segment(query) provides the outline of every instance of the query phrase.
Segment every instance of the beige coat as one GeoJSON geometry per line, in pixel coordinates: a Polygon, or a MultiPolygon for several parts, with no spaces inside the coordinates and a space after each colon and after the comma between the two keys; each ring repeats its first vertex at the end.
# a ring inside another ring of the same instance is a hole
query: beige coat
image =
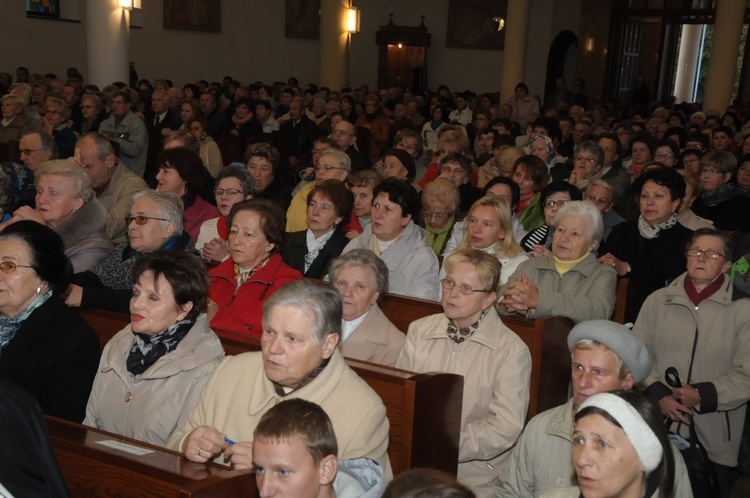
{"type": "Polygon", "coordinates": [[[383,313],[376,303],[369,311],[364,320],[340,346],[341,353],[346,357],[377,363],[394,367],[406,339],[406,335],[395,327],[383,313]]]}
{"type": "Polygon", "coordinates": [[[337,350],[320,374],[308,384],[284,397],[277,394],[271,381],[266,377],[263,367],[262,352],[252,352],[226,358],[217,368],[203,391],[199,402],[189,414],[184,424],[173,434],[168,443],[168,447],[180,451],[185,438],[193,429],[203,425],[214,427],[234,441],[252,441],[253,432],[260,419],[267,410],[285,399],[300,398],[316,403],[322,407],[330,417],[337,438],[340,460],[366,457],[376,461],[385,469],[387,478],[393,477],[387,454],[389,435],[389,425],[382,399],[356,373],[347,366],[341,354],[337,350]]]}
{"type": "Polygon", "coordinates": [[[479,498],[492,496],[492,484],[502,470],[507,457],[523,428],[528,407],[531,364],[528,348],[518,336],[501,322],[494,309],[490,309],[472,337],[459,345],[447,336],[448,318],[443,314],[434,315],[417,320],[410,325],[405,344],[396,367],[418,372],[438,371],[458,374],[464,376],[464,388],[459,453],[458,480],[472,488],[479,498]]]}
{"type": "Polygon", "coordinates": [[[115,245],[127,241],[127,226],[124,217],[129,216],[134,194],[140,191],[149,189],[146,182],[131,171],[117,159],[113,174],[109,183],[97,199],[108,211],[105,231],[115,245]]]}
{"type": "Polygon", "coordinates": [[[169,437],[175,429],[183,424],[188,413],[196,404],[203,388],[225,354],[219,339],[209,327],[207,317],[203,313],[174,351],[163,356],[134,381],[126,366],[126,360],[135,338],[129,325],[119,332],[105,346],[86,410],[84,424],[152,444],[165,446],[169,437]]]}

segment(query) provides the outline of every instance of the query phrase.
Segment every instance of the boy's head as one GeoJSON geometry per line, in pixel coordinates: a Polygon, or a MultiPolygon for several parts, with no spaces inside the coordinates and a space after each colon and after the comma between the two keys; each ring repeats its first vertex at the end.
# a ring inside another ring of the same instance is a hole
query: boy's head
{"type": "Polygon", "coordinates": [[[337,442],[331,422],[324,410],[316,404],[300,399],[292,399],[279,403],[264,414],[254,431],[252,457],[256,473],[256,480],[260,496],[280,498],[287,497],[314,498],[333,496],[332,486],[337,470],[337,442]]]}

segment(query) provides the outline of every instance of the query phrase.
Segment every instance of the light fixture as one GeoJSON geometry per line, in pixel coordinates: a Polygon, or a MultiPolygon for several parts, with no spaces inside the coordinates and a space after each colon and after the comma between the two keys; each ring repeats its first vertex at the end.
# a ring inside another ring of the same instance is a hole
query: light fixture
{"type": "Polygon", "coordinates": [[[126,10],[132,10],[134,6],[133,5],[133,0],[118,0],[119,7],[120,7],[126,10]]]}
{"type": "Polygon", "coordinates": [[[402,43],[398,43],[397,45],[400,50],[403,46],[403,45],[402,43]]]}
{"type": "Polygon", "coordinates": [[[498,23],[497,31],[501,31],[505,26],[505,19],[501,17],[497,16],[499,17],[494,17],[493,20],[494,21],[498,23]]]}
{"type": "Polygon", "coordinates": [[[360,10],[353,5],[347,9],[347,17],[346,28],[347,32],[352,34],[359,33],[360,29],[360,10]]]}

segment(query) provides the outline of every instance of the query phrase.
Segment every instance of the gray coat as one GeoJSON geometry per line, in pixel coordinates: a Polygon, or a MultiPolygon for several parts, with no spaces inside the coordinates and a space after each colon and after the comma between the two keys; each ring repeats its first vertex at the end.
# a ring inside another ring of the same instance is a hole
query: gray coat
{"type": "Polygon", "coordinates": [[[141,118],[135,115],[132,111],[129,111],[118,124],[114,116],[112,115],[102,122],[98,131],[107,134],[112,137],[112,140],[118,143],[120,147],[120,160],[135,174],[142,177],[145,171],[148,148],[148,134],[145,124],[141,118]]]}
{"type": "Polygon", "coordinates": [[[104,230],[107,216],[106,210],[96,198],[85,203],[81,208],[55,223],[48,224],[63,240],[66,255],[70,260],[73,267],[73,273],[78,273],[89,270],[112,255],[114,251],[114,246],[104,230]]]}

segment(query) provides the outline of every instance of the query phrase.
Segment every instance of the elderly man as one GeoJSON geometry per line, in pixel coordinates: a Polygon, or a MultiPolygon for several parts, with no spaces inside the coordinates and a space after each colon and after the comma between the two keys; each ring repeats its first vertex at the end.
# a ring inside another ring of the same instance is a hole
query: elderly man
{"type": "Polygon", "coordinates": [[[351,123],[347,121],[342,121],[333,128],[332,137],[337,143],[340,149],[348,155],[351,161],[351,172],[355,172],[370,168],[369,164],[361,152],[356,147],[357,138],[356,127],[351,123]]]}
{"type": "Polygon", "coordinates": [[[308,182],[295,194],[287,211],[287,219],[286,232],[290,233],[307,229],[307,197],[312,189],[326,180],[334,179],[345,182],[351,172],[351,163],[348,155],[339,150],[332,148],[325,139],[318,139],[313,146],[313,161],[315,165],[315,181],[308,182]]]}
{"type": "Polygon", "coordinates": [[[318,133],[316,124],[304,113],[304,102],[302,98],[296,97],[290,102],[289,109],[289,119],[283,122],[280,126],[280,130],[287,139],[289,158],[289,165],[294,168],[309,152],[318,133]]]}
{"type": "Polygon", "coordinates": [[[175,117],[179,119],[180,117],[181,104],[184,99],[184,93],[183,89],[176,87],[172,87],[167,90],[166,95],[167,102],[167,106],[169,110],[175,117]]]}
{"type": "MultiPolygon", "coordinates": [[[[623,325],[605,320],[593,320],[579,323],[570,332],[567,341],[571,356],[573,398],[565,404],[536,415],[527,425],[511,454],[505,468],[495,483],[495,497],[520,498],[538,497],[551,488],[573,486],[574,473],[571,456],[573,417],[578,406],[586,399],[594,394],[616,390],[632,390],[635,384],[644,380],[651,371],[650,354],[645,345],[623,325]]],[[[682,458],[675,449],[676,476],[675,481],[675,497],[692,497],[689,480],[682,458]]]]}
{"type": "Polygon", "coordinates": [[[22,136],[19,142],[19,147],[21,155],[21,161],[29,170],[36,171],[41,163],[52,159],[56,159],[58,154],[56,143],[53,137],[45,132],[37,132],[33,131],[27,133],[22,136]]]}
{"type": "Polygon", "coordinates": [[[103,121],[99,128],[99,133],[116,142],[120,145],[120,159],[133,173],[142,177],[145,171],[148,148],[148,134],[144,121],[134,114],[131,109],[132,105],[131,96],[129,92],[124,91],[116,93],[112,101],[112,112],[109,118],[103,121]]]}
{"type": "Polygon", "coordinates": [[[328,413],[338,440],[339,460],[366,457],[374,460],[386,470],[386,476],[391,478],[392,472],[386,451],[389,439],[389,426],[385,408],[379,396],[347,366],[337,347],[340,338],[342,318],[342,301],[339,293],[332,287],[301,280],[283,286],[264,305],[261,344],[262,351],[247,353],[226,358],[217,368],[203,391],[195,408],[189,413],[185,422],[170,438],[168,447],[181,451],[190,461],[205,462],[221,455],[236,469],[252,469],[252,436],[256,425],[267,410],[285,399],[299,398],[316,403],[328,413]]]}
{"type": "Polygon", "coordinates": [[[151,140],[155,140],[165,129],[174,130],[179,129],[182,123],[181,119],[170,112],[169,101],[167,93],[161,90],[155,90],[151,97],[151,114],[146,120],[146,126],[151,140]]]}
{"type": "Polygon", "coordinates": [[[125,219],[130,213],[133,195],[140,191],[149,189],[144,180],[133,173],[115,156],[111,143],[105,136],[97,133],[90,133],[81,137],[76,144],[76,153],[74,159],[91,177],[94,191],[98,200],[108,211],[105,231],[115,244],[126,241],[128,228],[125,219]]]}

